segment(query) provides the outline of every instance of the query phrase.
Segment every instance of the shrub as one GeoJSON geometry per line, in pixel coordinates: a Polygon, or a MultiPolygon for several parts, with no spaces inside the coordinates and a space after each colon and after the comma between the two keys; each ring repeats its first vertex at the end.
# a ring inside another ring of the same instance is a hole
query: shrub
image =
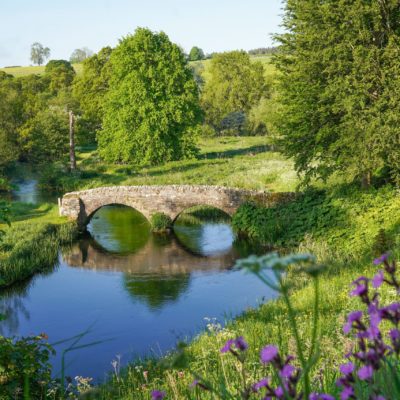
{"type": "Polygon", "coordinates": [[[173,222],[171,218],[167,215],[161,212],[157,213],[156,213],[151,216],[151,223],[153,232],[164,232],[168,231],[171,227],[173,222]]]}
{"type": "Polygon", "coordinates": [[[47,337],[43,334],[38,336],[30,337],[19,339],[0,337],[0,398],[9,399],[13,399],[22,398],[22,394],[25,399],[45,399],[47,389],[51,381],[51,365],[49,362],[50,355],[54,354],[54,350],[46,341],[47,337]]]}

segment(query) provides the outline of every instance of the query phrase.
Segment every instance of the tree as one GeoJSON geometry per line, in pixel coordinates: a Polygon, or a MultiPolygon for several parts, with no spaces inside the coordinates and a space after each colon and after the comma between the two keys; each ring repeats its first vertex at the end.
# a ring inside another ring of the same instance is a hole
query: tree
{"type": "Polygon", "coordinates": [[[33,118],[29,120],[20,131],[20,144],[26,160],[35,164],[47,164],[52,162],[67,161],[67,157],[69,148],[69,123],[68,114],[63,110],[58,107],[50,107],[41,111],[33,118]]]}
{"type": "Polygon", "coordinates": [[[100,155],[108,161],[158,164],[171,160],[176,160],[192,154],[194,147],[194,136],[202,116],[199,104],[198,89],[190,69],[180,48],[171,42],[165,33],[154,33],[147,29],[138,28],[135,33],[124,38],[112,52],[110,59],[112,73],[109,87],[104,106],[104,116],[101,130],[97,135],[100,155]]]}
{"type": "Polygon", "coordinates": [[[81,116],[77,122],[77,133],[78,137],[81,142],[92,143],[95,141],[95,135],[97,131],[101,129],[102,125],[104,99],[108,91],[111,74],[111,70],[109,61],[112,51],[111,47],[105,47],[98,53],[89,58],[84,60],[82,73],[78,76],[74,83],[73,90],[73,95],[80,104],[81,116]]]}
{"type": "Polygon", "coordinates": [[[221,124],[231,113],[241,113],[247,115],[252,106],[258,103],[263,96],[268,95],[267,86],[264,77],[264,69],[262,64],[258,62],[252,62],[248,54],[243,51],[234,51],[215,55],[211,60],[208,72],[209,78],[206,82],[202,95],[202,105],[205,112],[206,122],[213,126],[216,131],[221,132],[224,128],[221,124]]]}
{"type": "Polygon", "coordinates": [[[0,71],[0,145],[0,171],[19,158],[19,150],[17,140],[17,132],[19,127],[23,121],[23,100],[21,94],[21,87],[16,79],[12,76],[0,71]]]}
{"type": "Polygon", "coordinates": [[[203,60],[205,57],[203,50],[201,48],[194,46],[191,50],[189,54],[189,61],[196,61],[203,60]]]}
{"type": "Polygon", "coordinates": [[[93,52],[89,49],[87,47],[83,47],[83,48],[74,50],[70,57],[70,62],[73,63],[81,63],[88,58],[92,56],[93,56],[93,52]]]}
{"type": "Polygon", "coordinates": [[[47,63],[45,70],[45,77],[49,79],[49,89],[53,94],[57,94],[61,90],[71,87],[73,81],[76,74],[74,69],[71,64],[71,63],[65,60],[52,60],[47,63]]]}
{"type": "Polygon", "coordinates": [[[42,65],[46,59],[50,58],[50,50],[48,47],[44,47],[41,43],[36,42],[32,44],[31,49],[31,61],[35,64],[42,65]]]}
{"type": "Polygon", "coordinates": [[[325,179],[335,172],[345,173],[347,177],[360,179],[365,187],[369,184],[372,176],[387,169],[393,178],[400,180],[400,74],[399,58],[400,54],[400,4],[396,1],[381,1],[371,2],[363,0],[347,1],[328,0],[323,2],[287,0],[284,24],[288,32],[277,37],[281,44],[276,63],[281,73],[279,90],[282,110],[278,123],[281,138],[280,143],[286,155],[294,158],[297,171],[304,175],[306,183],[315,178],[325,179]]]}

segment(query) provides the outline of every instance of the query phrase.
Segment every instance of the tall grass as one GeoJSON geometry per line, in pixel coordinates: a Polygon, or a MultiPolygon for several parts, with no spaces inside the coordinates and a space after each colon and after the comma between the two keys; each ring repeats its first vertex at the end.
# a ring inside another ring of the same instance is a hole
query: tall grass
{"type": "Polygon", "coordinates": [[[14,283],[28,278],[38,272],[46,271],[57,263],[59,248],[61,244],[68,244],[73,241],[77,233],[77,229],[75,223],[68,223],[57,225],[46,223],[39,224],[25,223],[19,223],[6,230],[0,242],[0,288],[8,286],[14,283]]]}

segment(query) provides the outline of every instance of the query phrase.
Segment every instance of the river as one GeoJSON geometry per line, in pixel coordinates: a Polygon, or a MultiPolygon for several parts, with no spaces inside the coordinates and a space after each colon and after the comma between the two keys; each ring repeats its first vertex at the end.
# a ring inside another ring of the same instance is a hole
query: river
{"type": "MultiPolygon", "coordinates": [[[[70,247],[60,250],[58,263],[51,272],[37,275],[29,281],[1,292],[0,313],[5,313],[8,318],[0,323],[0,333],[4,335],[34,335],[44,332],[48,335],[50,343],[56,343],[86,332],[77,345],[82,348],[66,353],[66,374],[72,376],[89,376],[101,381],[111,369],[112,361],[118,359],[123,365],[135,358],[152,355],[160,356],[174,347],[178,340],[191,338],[203,330],[210,321],[224,324],[226,320],[275,296],[253,276],[232,268],[236,260],[256,251],[250,243],[236,239],[229,222],[205,220],[197,221],[177,220],[172,235],[153,235],[147,220],[140,213],[130,208],[116,205],[101,208],[93,217],[84,235],[70,247]]],[[[15,195],[18,200],[35,202],[42,198],[33,179],[20,182],[15,195]]],[[[70,340],[55,346],[58,354],[52,359],[55,375],[60,372],[62,353],[74,342],[70,340]]]]}

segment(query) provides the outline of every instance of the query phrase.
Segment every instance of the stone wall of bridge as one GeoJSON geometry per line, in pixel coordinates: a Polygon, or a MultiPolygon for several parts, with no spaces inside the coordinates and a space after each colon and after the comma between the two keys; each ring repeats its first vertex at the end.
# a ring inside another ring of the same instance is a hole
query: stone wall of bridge
{"type": "Polygon", "coordinates": [[[167,185],[165,186],[122,186],[104,187],[68,193],[59,201],[60,215],[65,216],[77,221],[80,227],[84,227],[96,211],[105,205],[117,204],[131,207],[142,213],[148,219],[157,212],[163,212],[174,220],[185,210],[194,206],[201,205],[211,206],[219,209],[232,216],[240,205],[247,201],[253,201],[266,206],[272,206],[278,203],[287,202],[294,198],[295,193],[272,193],[215,186],[193,185],[167,185]]]}

